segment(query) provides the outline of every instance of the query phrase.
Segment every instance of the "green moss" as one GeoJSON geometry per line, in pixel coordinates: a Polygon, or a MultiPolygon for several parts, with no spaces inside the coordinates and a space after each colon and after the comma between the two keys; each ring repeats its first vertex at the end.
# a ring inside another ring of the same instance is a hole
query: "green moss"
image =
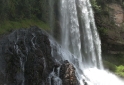
{"type": "Polygon", "coordinates": [[[50,28],[47,24],[40,20],[36,19],[23,19],[25,20],[11,21],[4,21],[0,23],[0,34],[3,34],[11,31],[15,29],[25,28],[29,28],[31,26],[38,26],[38,27],[43,29],[47,31],[51,30],[50,29],[50,28]]]}

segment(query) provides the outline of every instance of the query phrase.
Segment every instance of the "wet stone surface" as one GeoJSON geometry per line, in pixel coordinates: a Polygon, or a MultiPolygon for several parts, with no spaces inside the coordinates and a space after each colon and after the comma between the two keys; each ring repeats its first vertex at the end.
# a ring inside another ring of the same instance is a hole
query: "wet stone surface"
{"type": "MultiPolygon", "coordinates": [[[[3,36],[0,40],[0,85],[50,85],[49,81],[48,83],[48,78],[50,74],[53,70],[53,68],[56,69],[60,66],[60,64],[56,63],[56,62],[53,56],[52,58],[51,51],[51,49],[50,42],[46,33],[42,31],[42,30],[35,26],[34,26],[27,29],[23,29],[17,30],[7,35],[3,36]]],[[[60,73],[60,77],[62,81],[62,85],[77,85],[77,80],[75,74],[75,70],[73,66],[67,61],[65,61],[65,62],[61,64],[60,73]]],[[[51,84],[54,85],[54,83],[51,84]]]]}

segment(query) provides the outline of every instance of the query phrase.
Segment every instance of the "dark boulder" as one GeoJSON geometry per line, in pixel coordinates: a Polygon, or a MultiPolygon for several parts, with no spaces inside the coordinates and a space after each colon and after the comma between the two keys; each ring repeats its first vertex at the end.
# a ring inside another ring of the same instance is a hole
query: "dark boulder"
{"type": "Polygon", "coordinates": [[[29,29],[23,29],[17,30],[8,35],[0,40],[0,62],[1,60],[0,67],[0,80],[2,84],[0,85],[5,85],[3,84],[10,85],[24,85],[22,84],[29,85],[42,85],[43,82],[46,83],[46,80],[50,72],[52,71],[55,64],[55,60],[51,57],[51,50],[50,43],[48,38],[43,31],[36,27],[32,27],[29,29]]]}
{"type": "MultiPolygon", "coordinates": [[[[57,73],[57,68],[59,68],[61,64],[57,62],[56,61],[55,57],[52,57],[51,52],[51,48],[49,39],[46,33],[37,27],[34,26],[29,29],[23,29],[17,30],[1,38],[0,43],[0,85],[52,85],[50,84],[54,85],[53,83],[54,81],[52,80],[56,80],[56,75],[52,75],[51,81],[48,81],[51,73],[51,71],[52,73],[54,68],[56,72],[54,73],[57,73]]],[[[60,77],[61,79],[58,80],[60,80],[62,79],[63,83],[62,85],[77,85],[77,80],[75,74],[75,70],[73,66],[73,65],[68,62],[64,62],[61,67],[60,77]],[[69,78],[69,82],[67,82],[68,80],[69,78]],[[63,73],[63,77],[62,75],[63,73]]]]}

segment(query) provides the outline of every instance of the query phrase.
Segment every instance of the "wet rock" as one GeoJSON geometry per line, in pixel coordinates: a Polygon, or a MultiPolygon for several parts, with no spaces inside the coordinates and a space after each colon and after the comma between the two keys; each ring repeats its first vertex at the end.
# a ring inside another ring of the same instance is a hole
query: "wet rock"
{"type": "Polygon", "coordinates": [[[0,85],[4,85],[4,75],[1,71],[0,74],[0,85]]]}
{"type": "Polygon", "coordinates": [[[64,62],[61,67],[60,70],[60,77],[62,80],[63,85],[79,85],[79,83],[75,75],[75,69],[72,64],[70,64],[67,60],[65,61],[64,62]]]}
{"type": "Polygon", "coordinates": [[[23,29],[17,30],[8,35],[7,35],[0,40],[0,62],[0,74],[3,78],[0,77],[0,83],[3,83],[0,85],[5,85],[3,84],[10,85],[40,85],[44,82],[45,85],[47,82],[46,80],[49,74],[53,69],[54,65],[56,65],[54,61],[55,61],[51,56],[51,49],[49,40],[46,34],[37,27],[34,26],[29,29],[23,29]]]}
{"type": "Polygon", "coordinates": [[[88,85],[86,81],[83,79],[83,81],[84,85],[88,85]]]}
{"type": "MultiPolygon", "coordinates": [[[[60,83],[62,78],[63,85],[80,85],[78,84],[77,84],[77,80],[75,74],[75,70],[72,64],[71,64],[67,61],[65,61],[61,66],[62,61],[63,63],[62,59],[60,59],[61,63],[56,61],[58,60],[54,58],[60,58],[60,55],[54,55],[54,57],[52,57],[51,50],[50,42],[46,33],[37,27],[34,26],[29,29],[23,29],[17,30],[7,35],[0,39],[0,80],[0,85],[54,85],[54,84],[56,80],[56,76],[58,76],[58,79],[60,83]],[[51,77],[51,82],[48,81],[48,78],[51,72],[53,72],[53,68],[56,74],[51,77]],[[61,65],[60,77],[60,79],[58,75],[58,67],[59,69],[61,65]]],[[[55,50],[54,52],[56,52],[55,50]]]]}

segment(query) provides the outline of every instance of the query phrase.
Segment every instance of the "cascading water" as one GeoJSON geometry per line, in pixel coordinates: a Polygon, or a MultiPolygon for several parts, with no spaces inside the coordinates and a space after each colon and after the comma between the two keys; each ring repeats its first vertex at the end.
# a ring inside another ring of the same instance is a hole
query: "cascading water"
{"type": "MultiPolygon", "coordinates": [[[[51,46],[54,47],[56,46],[58,53],[59,54],[61,55],[62,59],[67,60],[73,64],[75,66],[77,74],[77,78],[79,79],[80,85],[84,85],[83,79],[85,79],[88,84],[89,85],[124,85],[124,82],[123,82],[118,78],[114,75],[104,70],[103,68],[101,54],[101,42],[98,35],[96,25],[95,27],[94,17],[91,5],[89,0],[60,0],[60,17],[61,35],[61,46],[56,45],[51,39],[51,46]]],[[[53,55],[54,57],[54,54],[53,55]]]]}
{"type": "Polygon", "coordinates": [[[80,11],[80,14],[79,14],[81,17],[80,21],[84,23],[81,24],[81,31],[80,33],[84,35],[80,38],[84,37],[83,38],[83,48],[84,52],[83,52],[85,59],[87,56],[87,59],[86,59],[88,63],[85,64],[88,64],[90,66],[94,66],[100,68],[102,68],[101,52],[101,42],[99,38],[99,36],[97,32],[97,29],[94,22],[94,17],[91,5],[89,1],[90,0],[79,0],[77,3],[78,7],[80,11]]]}
{"type": "MultiPolygon", "coordinates": [[[[53,70],[50,74],[49,76],[49,80],[50,84],[48,85],[62,85],[62,81],[61,80],[58,76],[60,75],[58,74],[59,72],[57,74],[54,72],[54,68],[53,70]],[[51,80],[53,80],[53,82],[51,84],[51,80]]],[[[57,70],[58,70],[58,69],[57,68],[57,70]]]]}
{"type": "Polygon", "coordinates": [[[82,56],[83,58],[87,63],[85,64],[89,66],[93,66],[102,68],[101,55],[101,48],[100,44],[101,44],[97,30],[94,23],[93,14],[91,6],[88,0],[81,0],[77,1],[77,4],[81,13],[80,15],[81,21],[83,25],[79,27],[79,23],[77,9],[75,0],[61,0],[61,20],[62,36],[62,47],[63,47],[68,50],[72,50],[70,51],[76,56],[78,56],[79,60],[83,61],[82,60],[82,56]],[[81,41],[80,36],[82,35],[83,41],[82,43],[81,41]],[[83,56],[82,55],[82,50],[83,50],[85,55],[83,56]],[[81,44],[83,46],[84,46],[81,51],[81,44]],[[79,30],[81,29],[82,31],[79,30]]]}
{"type": "Polygon", "coordinates": [[[80,35],[79,31],[79,27],[77,14],[75,0],[61,0],[61,10],[60,8],[61,12],[61,23],[60,21],[62,30],[62,35],[61,42],[63,49],[67,49],[65,50],[70,51],[74,54],[74,56],[78,57],[80,63],[82,62],[81,47],[80,35]]]}

